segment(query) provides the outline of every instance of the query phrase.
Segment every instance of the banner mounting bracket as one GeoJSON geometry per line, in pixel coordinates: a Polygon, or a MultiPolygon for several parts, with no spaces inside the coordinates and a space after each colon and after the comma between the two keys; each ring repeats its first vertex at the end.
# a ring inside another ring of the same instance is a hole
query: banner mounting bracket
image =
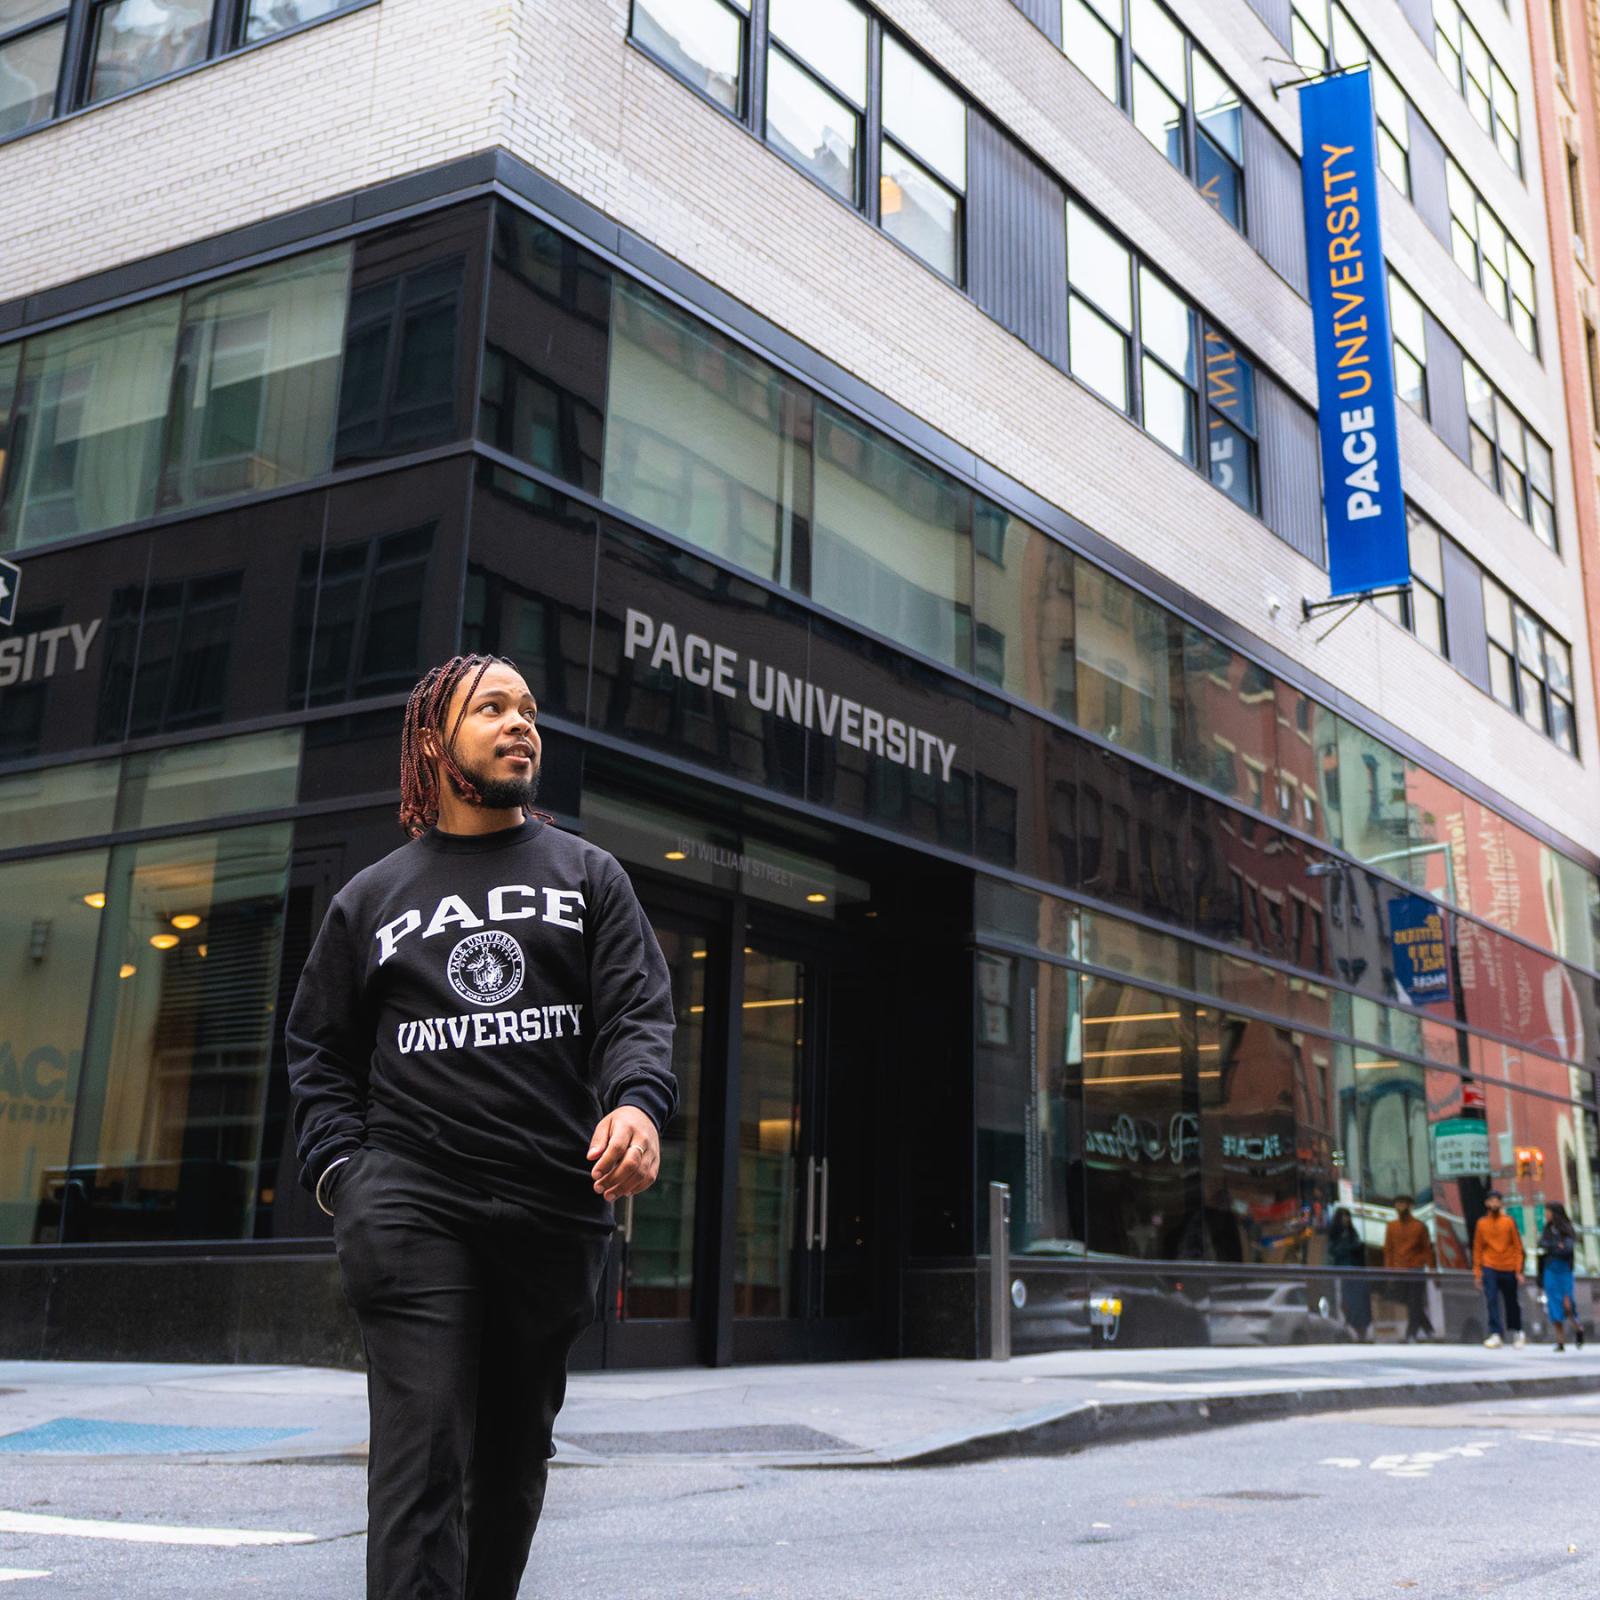
{"type": "Polygon", "coordinates": [[[1301,607],[1302,613],[1301,628],[1316,616],[1335,610],[1342,610],[1343,614],[1314,642],[1321,643],[1357,610],[1361,603],[1384,595],[1409,593],[1411,585],[1407,583],[1369,590],[1353,595],[1339,596],[1321,600],[1313,600],[1307,597],[1302,598],[1301,607]]]}

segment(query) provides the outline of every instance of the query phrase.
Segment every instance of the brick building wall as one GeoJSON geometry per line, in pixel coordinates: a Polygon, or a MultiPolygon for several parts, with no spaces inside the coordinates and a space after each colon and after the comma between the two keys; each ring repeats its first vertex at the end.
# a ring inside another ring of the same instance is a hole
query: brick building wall
{"type": "MultiPolygon", "coordinates": [[[[1393,0],[1348,0],[1351,13],[1536,265],[1546,363],[1529,357],[1398,193],[1384,192],[1385,241],[1396,269],[1555,450],[1564,555],[1548,553],[1420,420],[1401,408],[1407,494],[1574,644],[1583,769],[1369,606],[1322,640],[1328,623],[1300,626],[1299,599],[1325,593],[1325,576],[1121,415],[993,323],[971,302],[626,43],[628,0],[452,0],[447,26],[425,0],[381,3],[71,119],[0,148],[0,175],[13,202],[0,226],[0,299],[17,295],[499,144],[986,459],[1574,838],[1600,846],[1600,790],[1590,778],[1599,747],[1576,553],[1574,502],[1524,20],[1481,0],[1471,14],[1522,93],[1527,186],[1504,166],[1393,0]]],[[[882,0],[881,12],[1308,404],[1316,399],[1310,324],[1303,300],[1007,0],[882,0]]],[[[1292,143],[1299,127],[1291,93],[1274,100],[1271,84],[1297,76],[1280,45],[1241,0],[1223,7],[1186,0],[1172,8],[1262,116],[1292,143]]]]}

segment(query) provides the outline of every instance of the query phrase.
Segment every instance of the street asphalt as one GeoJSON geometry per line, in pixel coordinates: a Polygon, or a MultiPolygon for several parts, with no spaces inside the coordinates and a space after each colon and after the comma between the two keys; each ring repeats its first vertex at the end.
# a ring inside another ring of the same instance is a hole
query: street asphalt
{"type": "MultiPolygon", "coordinates": [[[[1408,1593],[1430,1600],[1590,1600],[1600,1583],[1594,1492],[1600,1437],[1600,1393],[1560,1398],[1372,1408],[1107,1445],[1087,1453],[944,1466],[825,1472],[652,1458],[556,1474],[522,1599],[589,1594],[638,1600],[760,1600],[997,1597],[1144,1600],[1153,1594],[1188,1600],[1373,1600],[1408,1593]]],[[[19,1600],[214,1600],[219,1594],[256,1593],[282,1600],[351,1600],[362,1592],[364,1479],[360,1466],[17,1455],[0,1456],[0,1581],[19,1600]],[[195,1532],[308,1537],[304,1543],[246,1546],[153,1542],[195,1532]]]]}

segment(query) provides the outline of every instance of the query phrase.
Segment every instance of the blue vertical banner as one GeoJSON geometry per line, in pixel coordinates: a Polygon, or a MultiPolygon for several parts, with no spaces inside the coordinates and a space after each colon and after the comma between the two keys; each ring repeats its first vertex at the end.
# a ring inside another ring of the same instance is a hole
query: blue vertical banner
{"type": "Polygon", "coordinates": [[[1451,998],[1451,985],[1445,911],[1437,901],[1419,894],[1397,894],[1389,903],[1391,954],[1396,985],[1410,1004],[1423,1005],[1451,998]]]}
{"type": "Polygon", "coordinates": [[[1374,114],[1370,76],[1365,70],[1332,76],[1300,90],[1303,192],[1310,294],[1315,333],[1324,506],[1326,513],[1331,596],[1343,597],[1410,583],[1405,507],[1401,485],[1391,338],[1380,224],[1374,114]]]}

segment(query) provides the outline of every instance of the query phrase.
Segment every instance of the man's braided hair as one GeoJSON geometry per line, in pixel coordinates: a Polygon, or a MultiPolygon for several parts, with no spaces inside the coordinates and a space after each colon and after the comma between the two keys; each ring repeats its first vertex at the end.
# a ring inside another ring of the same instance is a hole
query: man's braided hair
{"type": "Polygon", "coordinates": [[[458,795],[472,803],[482,803],[482,796],[454,759],[454,742],[470,701],[489,666],[496,664],[513,665],[507,658],[473,653],[454,657],[426,673],[412,691],[405,709],[401,749],[401,802],[398,816],[403,830],[413,838],[424,833],[438,822],[440,800],[436,767],[423,745],[423,732],[433,732],[443,766],[458,795]],[[447,735],[444,726],[455,690],[470,673],[473,678],[447,735]]]}

